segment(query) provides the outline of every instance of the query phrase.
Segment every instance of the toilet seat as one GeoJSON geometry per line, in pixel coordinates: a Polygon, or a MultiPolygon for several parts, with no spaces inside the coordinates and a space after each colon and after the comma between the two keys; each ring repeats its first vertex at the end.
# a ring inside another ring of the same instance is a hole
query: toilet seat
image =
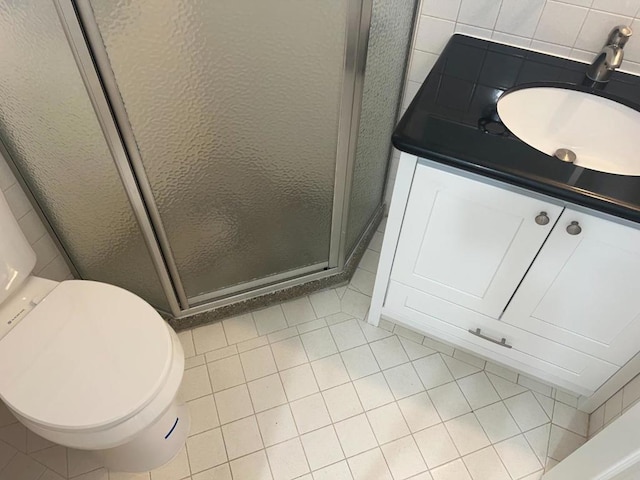
{"type": "Polygon", "coordinates": [[[173,367],[175,346],[169,329],[158,313],[142,299],[121,288],[99,282],[70,280],[61,282],[42,300],[35,299],[37,304],[0,342],[0,396],[11,410],[28,421],[51,430],[70,433],[106,430],[135,416],[153,400],[163,388],[173,367]]]}

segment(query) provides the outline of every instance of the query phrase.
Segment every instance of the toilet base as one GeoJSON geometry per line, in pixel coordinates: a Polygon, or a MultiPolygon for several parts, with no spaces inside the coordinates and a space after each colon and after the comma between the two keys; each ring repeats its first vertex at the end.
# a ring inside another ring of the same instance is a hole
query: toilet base
{"type": "Polygon", "coordinates": [[[152,425],[135,436],[131,441],[113,448],[93,451],[102,464],[110,470],[120,472],[146,472],[160,467],[167,463],[174,458],[185,444],[190,428],[190,416],[186,404],[179,404],[174,401],[164,414],[152,425]]]}

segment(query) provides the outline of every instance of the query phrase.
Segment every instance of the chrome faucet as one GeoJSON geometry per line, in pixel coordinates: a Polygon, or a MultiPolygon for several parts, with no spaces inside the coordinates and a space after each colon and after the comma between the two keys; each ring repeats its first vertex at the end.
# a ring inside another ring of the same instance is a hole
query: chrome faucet
{"type": "Polygon", "coordinates": [[[621,25],[613,28],[610,33],[604,46],[587,70],[586,75],[591,81],[604,83],[608,82],[613,72],[620,67],[623,59],[623,48],[631,36],[633,31],[627,26],[621,25]]]}

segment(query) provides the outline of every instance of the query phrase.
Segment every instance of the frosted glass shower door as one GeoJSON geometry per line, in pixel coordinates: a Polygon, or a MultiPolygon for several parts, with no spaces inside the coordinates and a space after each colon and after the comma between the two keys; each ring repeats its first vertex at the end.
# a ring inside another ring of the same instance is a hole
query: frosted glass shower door
{"type": "Polygon", "coordinates": [[[0,3],[0,66],[0,138],[9,155],[20,171],[82,278],[115,284],[138,294],[159,308],[169,312],[169,305],[96,116],[52,1],[22,0],[0,3]]]}
{"type": "Polygon", "coordinates": [[[334,190],[339,111],[343,78],[348,0],[272,0],[267,2],[251,0],[138,0],[130,3],[117,0],[89,0],[113,72],[180,278],[191,304],[242,288],[242,284],[266,284],[274,279],[324,269],[328,264],[334,190]]]}

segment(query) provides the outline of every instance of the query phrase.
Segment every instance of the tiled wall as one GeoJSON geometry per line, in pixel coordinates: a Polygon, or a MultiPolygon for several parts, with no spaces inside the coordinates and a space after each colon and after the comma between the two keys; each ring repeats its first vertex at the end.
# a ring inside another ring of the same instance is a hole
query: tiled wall
{"type": "Polygon", "coordinates": [[[55,244],[37,215],[27,197],[4,159],[0,154],[0,188],[25,235],[37,255],[37,261],[33,273],[38,276],[58,281],[71,277],[71,273],[55,244]]]}
{"type": "MultiPolygon", "coordinates": [[[[412,47],[408,79],[403,97],[403,110],[407,107],[441,52],[452,33],[460,33],[586,62],[590,62],[602,46],[611,28],[619,24],[630,25],[636,32],[625,48],[625,59],[621,70],[640,75],[640,0],[421,0],[420,12],[412,47]]],[[[386,196],[388,205],[391,193],[400,152],[394,151],[386,196]]]]}
{"type": "Polygon", "coordinates": [[[640,401],[640,375],[638,375],[612,396],[592,413],[589,418],[589,426],[588,437],[590,438],[599,432],[610,423],[618,418],[623,413],[640,401]]]}

